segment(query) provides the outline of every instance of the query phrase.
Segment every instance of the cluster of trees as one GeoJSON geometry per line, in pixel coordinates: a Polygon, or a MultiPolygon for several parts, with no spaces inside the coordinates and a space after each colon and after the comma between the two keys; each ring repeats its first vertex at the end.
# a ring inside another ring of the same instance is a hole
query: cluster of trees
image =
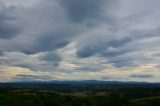
{"type": "Polygon", "coordinates": [[[102,96],[90,95],[80,96],[78,95],[74,96],[70,94],[61,94],[49,92],[19,92],[7,91],[9,92],[1,93],[0,94],[0,106],[104,106],[117,106],[118,103],[118,106],[128,106],[129,102],[126,98],[123,98],[118,95],[114,94],[113,94],[109,96],[102,96]]]}
{"type": "Polygon", "coordinates": [[[126,88],[128,89],[123,89],[107,91],[95,91],[85,92],[87,91],[81,92],[77,92],[73,91],[67,92],[47,91],[41,90],[37,91],[33,90],[23,90],[25,89],[19,90],[0,90],[0,106],[159,106],[160,100],[160,89],[156,88],[155,89],[141,88],[126,88]]]}

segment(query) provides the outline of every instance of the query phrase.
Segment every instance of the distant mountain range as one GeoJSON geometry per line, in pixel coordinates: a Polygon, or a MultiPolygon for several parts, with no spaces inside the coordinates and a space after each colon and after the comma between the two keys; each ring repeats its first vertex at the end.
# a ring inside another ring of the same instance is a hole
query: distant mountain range
{"type": "Polygon", "coordinates": [[[36,90],[34,89],[43,90],[53,90],[60,91],[58,90],[69,91],[88,91],[105,90],[121,89],[124,88],[158,88],[159,90],[160,86],[160,83],[156,83],[138,82],[128,82],[110,81],[106,81],[90,80],[72,81],[64,81],[54,80],[52,81],[28,81],[16,82],[0,83],[0,89],[31,89],[36,90]]]}
{"type": "Polygon", "coordinates": [[[54,83],[58,84],[56,83],[63,84],[67,83],[66,84],[68,83],[71,84],[71,83],[76,84],[160,84],[159,82],[142,82],[130,81],[126,82],[128,81],[123,82],[125,81],[109,81],[95,80],[64,80],[60,81],[62,80],[58,80],[44,81],[36,81],[30,80],[32,81],[22,81],[8,82],[6,83],[54,83]]]}
{"type": "MultiPolygon", "coordinates": [[[[11,84],[16,83],[41,83],[56,84],[160,84],[159,82],[142,82],[130,81],[126,82],[120,81],[108,81],[94,80],[62,80],[64,81],[58,80],[44,81],[36,81],[33,80],[29,81],[19,81],[11,82],[7,82],[5,83],[10,84],[13,83],[11,84]]],[[[0,83],[0,84],[4,84],[4,83],[0,83]]]]}

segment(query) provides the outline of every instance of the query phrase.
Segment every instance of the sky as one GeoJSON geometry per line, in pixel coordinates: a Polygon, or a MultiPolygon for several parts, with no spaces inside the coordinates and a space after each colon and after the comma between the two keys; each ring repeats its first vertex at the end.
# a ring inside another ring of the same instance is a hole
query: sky
{"type": "Polygon", "coordinates": [[[160,0],[0,0],[0,82],[31,81],[40,81],[63,80],[94,80],[117,81],[131,81],[160,82],[160,20],[159,22],[160,14],[160,0]]]}

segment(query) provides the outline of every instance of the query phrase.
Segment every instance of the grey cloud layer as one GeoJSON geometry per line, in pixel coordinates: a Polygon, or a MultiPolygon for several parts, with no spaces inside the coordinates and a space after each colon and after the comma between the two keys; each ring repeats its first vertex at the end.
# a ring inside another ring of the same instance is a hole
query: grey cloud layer
{"type": "MultiPolygon", "coordinates": [[[[8,1],[0,0],[0,47],[0,64],[10,66],[17,66],[30,69],[36,71],[53,71],[62,70],[67,72],[67,67],[62,69],[59,64],[65,60],[65,58],[75,58],[70,62],[78,67],[74,68],[75,70],[98,71],[104,69],[105,67],[97,63],[96,62],[97,66],[92,66],[85,61],[83,64],[83,66],[78,63],[79,60],[82,61],[86,60],[91,57],[92,58],[102,58],[106,60],[104,64],[109,64],[116,68],[121,68],[125,67],[130,68],[137,67],[141,64],[150,64],[159,62],[159,58],[156,54],[160,54],[160,30],[159,32],[160,26],[159,19],[160,15],[158,3],[159,3],[159,0],[140,0],[142,1],[134,0],[129,1],[125,0],[56,0],[32,0],[35,1],[32,5],[30,4],[26,4],[21,1],[15,0],[18,4],[8,1]],[[76,53],[69,57],[64,57],[66,51],[62,51],[65,53],[57,53],[57,50],[62,49],[75,42],[75,46],[71,49],[75,49],[76,53]],[[63,57],[59,55],[64,54],[63,57]],[[8,3],[10,5],[5,5],[8,3]]],[[[131,77],[136,77],[136,74],[131,77]]]]}
{"type": "MultiPolygon", "coordinates": [[[[66,17],[64,10],[61,5],[56,0],[54,1],[49,1],[43,2],[45,1],[40,1],[40,3],[34,7],[30,8],[24,7],[24,8],[17,6],[13,7],[18,8],[16,12],[17,12],[12,23],[12,17],[6,16],[4,15],[7,13],[10,15],[7,11],[7,10],[2,8],[1,11],[2,18],[0,18],[0,22],[2,23],[0,27],[0,31],[1,45],[4,47],[0,50],[3,51],[20,51],[29,54],[33,54],[39,52],[47,51],[51,51],[65,46],[70,42],[71,38],[72,37],[81,32],[84,32],[81,30],[85,29],[85,26],[78,25],[74,23],[69,22],[65,17],[66,17]],[[2,38],[5,39],[12,38],[11,40],[7,41],[2,40],[2,38]],[[21,24],[21,28],[16,28],[16,24],[17,25],[21,24]],[[17,32],[22,31],[21,34],[17,32]],[[22,9],[19,12],[18,9],[22,9]],[[7,23],[4,22],[7,21],[7,23]]],[[[11,13],[14,11],[10,9],[11,13]]],[[[5,7],[8,8],[12,8],[10,7],[5,7]]]]}
{"type": "Polygon", "coordinates": [[[151,78],[155,76],[151,74],[132,74],[134,75],[130,75],[130,77],[137,78],[151,78]]]}
{"type": "MultiPolygon", "coordinates": [[[[158,45],[160,40],[159,30],[159,23],[156,23],[155,17],[156,17],[160,16],[158,11],[153,8],[152,9],[152,4],[147,4],[148,7],[138,7],[136,8],[141,8],[144,10],[140,12],[138,11],[134,11],[134,8],[130,8],[132,9],[131,13],[128,13],[124,11],[122,12],[120,9],[119,13],[114,15],[118,15],[118,18],[117,16],[113,17],[114,20],[116,24],[110,24],[108,27],[108,24],[107,24],[92,31],[91,32],[91,33],[87,35],[89,40],[85,40],[86,38],[87,37],[82,38],[83,40],[83,44],[78,43],[78,48],[79,48],[77,52],[78,57],[84,58],[89,57],[95,55],[97,55],[105,57],[108,61],[110,63],[117,67],[126,67],[135,66],[139,64],[137,63],[144,63],[144,64],[148,62],[152,63],[154,57],[150,56],[146,56],[145,53],[150,53],[151,55],[153,51],[155,52],[159,52],[159,48],[160,48],[158,45]],[[120,16],[119,17],[120,13],[121,13],[125,16],[120,16]],[[154,27],[148,25],[153,24],[154,24],[154,27]],[[143,12],[145,13],[147,14],[143,14],[143,12]],[[147,9],[150,8],[150,10],[147,9]],[[148,18],[145,17],[150,17],[148,18]],[[156,50],[154,49],[157,48],[156,50]]],[[[142,5],[141,3],[145,1],[137,1],[129,5],[134,5],[138,3],[142,5]]],[[[148,0],[147,3],[152,2],[148,0]]],[[[155,0],[155,4],[157,1],[155,0]]],[[[126,1],[121,0],[124,2],[126,1]]],[[[124,6],[122,9],[125,8],[124,6]]],[[[130,2],[125,2],[128,3],[130,2]]]]}
{"type": "Polygon", "coordinates": [[[53,77],[49,76],[41,75],[42,76],[36,75],[29,75],[19,74],[21,75],[17,75],[13,80],[14,81],[27,81],[25,82],[30,81],[35,81],[33,80],[42,81],[47,81],[52,80],[53,77]]]}
{"type": "MultiPolygon", "coordinates": [[[[22,7],[18,5],[10,6],[1,5],[1,10],[0,14],[1,14],[0,22],[2,23],[0,29],[0,36],[1,40],[0,45],[1,46],[0,51],[3,52],[22,52],[28,54],[36,54],[34,53],[53,51],[59,48],[63,48],[64,47],[70,43],[74,37],[80,36],[84,33],[90,29],[90,27],[85,24],[81,23],[81,21],[83,21],[88,20],[93,18],[95,19],[101,14],[102,14],[101,8],[105,1],[104,0],[98,1],[92,1],[88,0],[82,1],[75,1],[71,0],[67,2],[63,0],[59,1],[56,0],[52,1],[46,0],[48,1],[42,1],[40,0],[38,4],[37,4],[32,7],[26,8],[28,7],[22,7]],[[20,25],[22,27],[16,27],[16,25],[20,25]],[[6,20],[9,23],[5,23],[6,20]],[[76,20],[80,22],[77,23],[76,20]],[[15,12],[16,14],[13,13],[15,12]],[[2,40],[5,39],[7,40],[2,40]]],[[[107,5],[109,5],[111,1],[109,0],[107,5]]],[[[52,60],[47,59],[50,61],[52,60]]]]}

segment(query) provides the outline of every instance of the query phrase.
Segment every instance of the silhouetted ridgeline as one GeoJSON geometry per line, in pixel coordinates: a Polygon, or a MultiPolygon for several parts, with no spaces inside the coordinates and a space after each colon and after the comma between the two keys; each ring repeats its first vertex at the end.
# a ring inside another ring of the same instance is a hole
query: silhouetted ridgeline
{"type": "Polygon", "coordinates": [[[137,88],[160,88],[160,83],[155,83],[137,82],[126,82],[108,81],[101,81],[91,80],[87,80],[85,81],[58,81],[40,82],[41,81],[34,82],[36,81],[30,82],[20,82],[4,83],[0,83],[0,89],[40,89],[47,90],[70,91],[95,91],[112,90],[128,88],[136,87],[137,88]]]}

